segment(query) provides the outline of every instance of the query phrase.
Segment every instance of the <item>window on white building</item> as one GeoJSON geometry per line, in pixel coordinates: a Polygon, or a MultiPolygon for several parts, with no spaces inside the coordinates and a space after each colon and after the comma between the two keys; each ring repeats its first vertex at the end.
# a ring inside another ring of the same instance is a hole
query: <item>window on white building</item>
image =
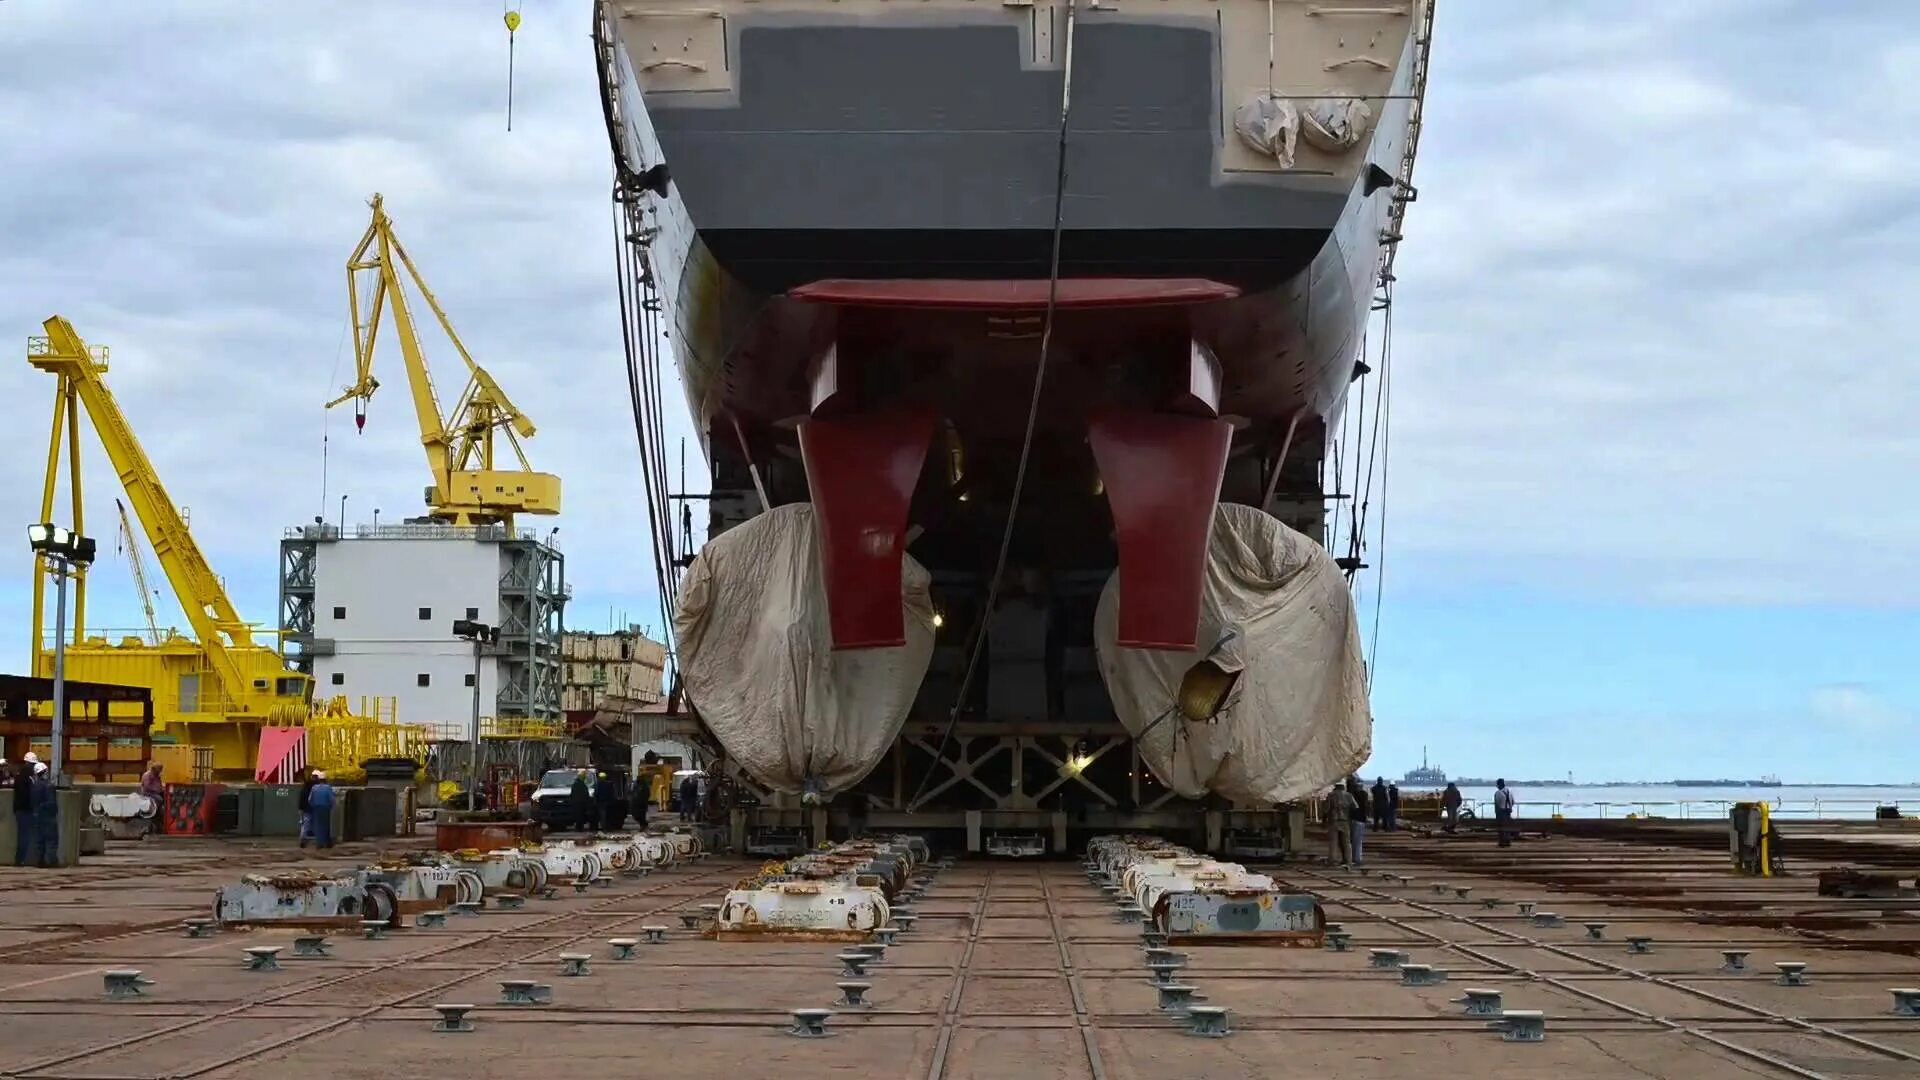
{"type": "Polygon", "coordinates": [[[418,616],[421,621],[430,621],[432,618],[432,609],[429,607],[422,607],[418,609],[418,616]]]}
{"type": "Polygon", "coordinates": [[[426,673],[421,673],[417,675],[417,686],[424,688],[430,686],[430,674],[426,673]]]}
{"type": "Polygon", "coordinates": [[[332,685],[344,685],[344,673],[339,671],[331,672],[330,680],[332,685]]]}
{"type": "Polygon", "coordinates": [[[347,616],[347,608],[343,606],[335,606],[333,609],[333,618],[337,620],[344,620],[347,616]]]}
{"type": "Polygon", "coordinates": [[[471,672],[464,675],[464,685],[469,688],[475,687],[475,676],[471,672]]]}

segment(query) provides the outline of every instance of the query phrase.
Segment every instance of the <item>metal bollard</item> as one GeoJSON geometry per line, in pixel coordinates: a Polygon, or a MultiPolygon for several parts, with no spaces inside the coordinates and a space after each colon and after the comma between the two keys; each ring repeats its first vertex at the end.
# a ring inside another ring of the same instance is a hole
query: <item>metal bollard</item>
{"type": "Polygon", "coordinates": [[[899,929],[892,926],[884,926],[876,929],[873,933],[878,939],[880,943],[891,946],[896,943],[896,939],[899,929]]]}
{"type": "Polygon", "coordinates": [[[514,910],[523,908],[525,904],[525,898],[522,894],[506,893],[501,893],[494,898],[497,907],[502,910],[514,910]]]}
{"type": "Polygon", "coordinates": [[[1537,912],[1532,916],[1534,925],[1538,927],[1559,927],[1564,925],[1564,919],[1556,913],[1550,912],[1537,912]]]}
{"type": "Polygon", "coordinates": [[[416,915],[414,924],[416,928],[440,928],[446,926],[447,912],[443,910],[421,911],[416,915]]]}
{"type": "Polygon", "coordinates": [[[1224,1038],[1232,1033],[1229,1023],[1229,1009],[1219,1006],[1190,1005],[1186,1011],[1190,1026],[1187,1033],[1196,1036],[1214,1038],[1224,1038]]]}
{"type": "Polygon", "coordinates": [[[635,950],[639,943],[637,939],[625,938],[609,939],[609,944],[612,950],[611,956],[612,960],[628,960],[634,958],[635,950]]]}
{"type": "Polygon", "coordinates": [[[1501,898],[1492,896],[1482,896],[1481,903],[1484,909],[1492,910],[1498,908],[1503,902],[1501,898]]]}
{"type": "Polygon", "coordinates": [[[591,887],[592,882],[588,880],[576,880],[572,883],[572,887],[576,895],[585,895],[591,887]]]}
{"type": "Polygon", "coordinates": [[[1144,918],[1144,912],[1136,903],[1128,902],[1119,906],[1117,915],[1119,922],[1127,924],[1134,924],[1141,923],[1144,918]]]}
{"type": "Polygon", "coordinates": [[[1523,918],[1531,918],[1534,912],[1536,905],[1535,901],[1518,901],[1517,906],[1519,915],[1523,918]]]}
{"type": "Polygon", "coordinates": [[[1443,882],[1436,882],[1431,885],[1431,892],[1437,896],[1442,896],[1451,889],[1450,884],[1443,882]]]}
{"type": "Polygon", "coordinates": [[[1647,936],[1632,936],[1627,939],[1628,943],[1628,952],[1635,954],[1647,954],[1653,951],[1652,945],[1653,939],[1647,936]]]}
{"type": "Polygon", "coordinates": [[[1724,972],[1731,972],[1748,970],[1747,958],[1750,954],[1745,950],[1722,950],[1723,962],[1720,970],[1724,972]]]}
{"type": "Polygon", "coordinates": [[[1370,950],[1369,966],[1378,969],[1397,969],[1407,962],[1409,955],[1402,950],[1378,948],[1370,950]]]}
{"type": "Polygon", "coordinates": [[[213,920],[205,919],[192,919],[182,924],[187,938],[205,938],[214,936],[218,931],[218,926],[213,920]]]}
{"type": "Polygon", "coordinates": [[[557,886],[551,884],[541,888],[538,893],[539,897],[544,900],[554,900],[557,896],[557,886]]]}
{"type": "Polygon", "coordinates": [[[1343,931],[1341,932],[1331,932],[1326,935],[1326,941],[1327,947],[1336,952],[1342,952],[1349,951],[1352,935],[1343,931]]]}
{"type": "Polygon", "coordinates": [[[1546,1021],[1544,1012],[1533,1010],[1505,1010],[1500,1018],[1487,1024],[1490,1029],[1500,1031],[1503,1042],[1544,1042],[1546,1021]]]}
{"type": "Polygon", "coordinates": [[[683,911],[678,913],[684,929],[692,930],[699,929],[701,917],[700,913],[683,911]]]}
{"type": "Polygon", "coordinates": [[[719,903],[706,903],[699,906],[705,923],[711,924],[716,922],[721,908],[719,903]]]}
{"type": "Polygon", "coordinates": [[[1604,940],[1606,930],[1609,924],[1601,922],[1590,922],[1584,924],[1587,934],[1587,939],[1596,941],[1604,940]]]}
{"type": "Polygon", "coordinates": [[[600,888],[611,888],[614,883],[612,876],[601,876],[592,880],[592,886],[600,888]]]}
{"type": "Polygon", "coordinates": [[[380,940],[386,937],[388,926],[386,920],[371,919],[360,922],[364,938],[368,940],[380,940]]]}
{"type": "Polygon", "coordinates": [[[872,983],[863,981],[841,981],[834,984],[841,992],[841,997],[834,1003],[839,1006],[849,1008],[867,1008],[870,1004],[864,996],[871,987],[872,983]]]}
{"type": "Polygon", "coordinates": [[[648,925],[641,928],[645,936],[646,943],[652,945],[665,943],[668,927],[659,925],[648,925]]]}
{"type": "Polygon", "coordinates": [[[1890,988],[1894,1001],[1892,1011],[1895,1015],[1907,1017],[1920,1017],[1920,988],[1890,988]]]}
{"type": "Polygon", "coordinates": [[[870,942],[853,945],[848,951],[864,953],[867,957],[869,965],[878,965],[885,961],[889,947],[885,944],[876,942],[870,942]]]}
{"type": "Polygon", "coordinates": [[[1448,977],[1448,971],[1425,964],[1403,964],[1400,969],[1402,986],[1426,986],[1435,985],[1445,982],[1448,977]]]}
{"type": "Polygon", "coordinates": [[[562,965],[562,975],[572,977],[586,976],[590,974],[588,964],[591,958],[590,954],[582,953],[562,953],[558,955],[562,965]]]}
{"type": "Polygon", "coordinates": [[[1143,931],[1142,936],[1144,943],[1149,947],[1165,947],[1168,943],[1167,933],[1150,928],[1143,931]]]}
{"type": "Polygon", "coordinates": [[[1473,887],[1456,887],[1454,890],[1456,897],[1461,900],[1467,900],[1473,891],[1473,887]]]}
{"type": "Polygon", "coordinates": [[[440,1018],[434,1025],[432,1030],[436,1032],[449,1033],[470,1032],[474,1030],[473,1024],[466,1019],[466,1014],[475,1007],[470,1004],[437,1004],[432,1007],[440,1013],[440,1018]]]}
{"type": "Polygon", "coordinates": [[[851,979],[863,978],[867,973],[866,968],[870,957],[864,952],[844,952],[836,955],[842,966],[842,973],[844,977],[851,979]]]}
{"type": "Polygon", "coordinates": [[[281,971],[276,959],[282,948],[278,946],[257,946],[244,949],[248,971],[281,971]]]}
{"type": "Polygon", "coordinates": [[[789,1035],[805,1038],[822,1038],[832,1036],[825,1028],[826,1021],[834,1014],[831,1010],[815,1008],[790,1010],[795,1023],[786,1030],[789,1035]]]}
{"type": "Polygon", "coordinates": [[[326,937],[315,935],[299,936],[294,939],[294,957],[310,957],[325,958],[331,955],[329,949],[330,943],[326,937]]]}
{"type": "Polygon", "coordinates": [[[1191,1006],[1196,989],[1193,985],[1178,983],[1164,983],[1156,986],[1159,995],[1158,1010],[1183,1016],[1191,1006]]]}
{"type": "Polygon", "coordinates": [[[1781,972],[1775,980],[1778,985],[1787,986],[1803,986],[1809,983],[1805,973],[1808,965],[1803,962],[1779,962],[1774,965],[1781,972]]]}
{"type": "Polygon", "coordinates": [[[453,916],[475,918],[479,917],[479,904],[475,902],[456,902],[450,905],[449,910],[453,916]]]}
{"type": "Polygon", "coordinates": [[[120,998],[144,996],[143,987],[153,985],[155,981],[145,978],[142,971],[129,969],[115,969],[104,972],[104,991],[109,998],[120,998]]]}
{"type": "Polygon", "coordinates": [[[501,981],[502,990],[499,1003],[505,1005],[527,1005],[546,1004],[552,1001],[551,987],[531,980],[516,979],[501,981]]]}
{"type": "Polygon", "coordinates": [[[1157,985],[1165,985],[1173,982],[1175,974],[1185,965],[1183,961],[1164,960],[1150,963],[1147,966],[1151,974],[1151,982],[1157,985]]]}
{"type": "Polygon", "coordinates": [[[1498,1016],[1502,1014],[1502,992],[1497,990],[1468,988],[1464,991],[1465,997],[1456,1000],[1464,1006],[1463,1011],[1468,1016],[1498,1016]]]}
{"type": "Polygon", "coordinates": [[[1170,961],[1181,956],[1177,951],[1166,947],[1147,946],[1143,948],[1144,962],[1148,964],[1170,961]]]}

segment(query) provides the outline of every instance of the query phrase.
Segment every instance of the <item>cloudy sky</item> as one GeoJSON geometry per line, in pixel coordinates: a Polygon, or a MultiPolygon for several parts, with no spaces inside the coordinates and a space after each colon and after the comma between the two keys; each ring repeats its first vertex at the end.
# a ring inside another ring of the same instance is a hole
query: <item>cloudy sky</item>
{"type": "MultiPolygon", "coordinates": [[[[1397,289],[1394,399],[1374,768],[1395,771],[1417,762],[1422,744],[1454,772],[1605,778],[1778,773],[1792,780],[1920,781],[1920,443],[1912,297],[1919,295],[1920,4],[1886,2],[1452,0],[1441,6],[1427,118],[1397,289]]],[[[343,264],[376,189],[466,342],[542,428],[529,454],[567,483],[561,538],[576,591],[571,624],[604,628],[610,615],[657,625],[614,308],[607,161],[582,0],[528,0],[518,41],[514,131],[505,131],[506,40],[487,3],[95,3],[0,0],[0,330],[18,344],[54,312],[114,351],[110,385],[246,616],[273,622],[279,530],[319,514],[391,520],[416,511],[425,471],[395,357],[364,434],[320,404],[350,377],[343,264]]],[[[0,521],[36,519],[52,382],[16,356],[0,372],[14,421],[0,427],[0,521]]],[[[30,625],[25,544],[0,582],[0,669],[23,669],[30,625]]],[[[94,622],[131,627],[140,619],[124,563],[109,546],[95,575],[94,622]]],[[[112,535],[111,475],[89,445],[89,532],[112,535]]],[[[1370,576],[1361,597],[1369,616],[1382,584],[1370,576]]]]}

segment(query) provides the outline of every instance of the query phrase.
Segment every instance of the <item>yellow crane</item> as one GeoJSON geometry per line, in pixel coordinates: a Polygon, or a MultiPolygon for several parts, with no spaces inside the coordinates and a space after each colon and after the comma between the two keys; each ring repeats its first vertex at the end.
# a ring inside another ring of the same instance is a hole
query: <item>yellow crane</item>
{"type": "Polygon", "coordinates": [[[380,385],[372,370],[383,310],[391,313],[433,482],[424,492],[430,518],[453,525],[511,524],[515,513],[558,514],[562,488],[559,476],[532,470],[519,440],[535,435],[535,425],[513,403],[488,372],[474,361],[394,232],[378,192],[370,199],[371,221],[347,262],[357,379],[326,407],[354,402],[357,426],[364,428],[367,404],[380,385]],[[467,367],[470,378],[452,410],[443,417],[401,276],[402,268],[434,314],[442,330],[467,367]],[[496,443],[504,441],[518,462],[519,468],[496,468],[496,443]]]}
{"type": "Polygon", "coordinates": [[[140,595],[151,644],[158,645],[162,639],[153,602],[153,591],[149,585],[143,559],[124,502],[116,497],[115,501],[119,516],[119,537],[135,585],[140,595]]]}
{"type": "MultiPolygon", "coordinates": [[[[80,457],[80,412],[84,408],[150,546],[185,615],[194,637],[173,634],[153,645],[133,636],[116,643],[85,635],[83,580],[77,584],[72,639],[66,649],[66,675],[76,680],[144,686],[153,692],[156,734],[212,750],[216,777],[251,776],[261,726],[303,723],[310,711],[312,677],[287,669],[277,651],[257,641],[211,569],[104,380],[109,358],[106,349],[90,349],[66,319],[55,315],[44,322],[45,335],[28,338],[27,362],[58,377],[40,520],[52,522],[65,442],[72,520],[77,532],[83,527],[80,457]]],[[[53,655],[44,634],[46,563],[36,554],[33,599],[35,674],[51,676],[53,655]]]]}

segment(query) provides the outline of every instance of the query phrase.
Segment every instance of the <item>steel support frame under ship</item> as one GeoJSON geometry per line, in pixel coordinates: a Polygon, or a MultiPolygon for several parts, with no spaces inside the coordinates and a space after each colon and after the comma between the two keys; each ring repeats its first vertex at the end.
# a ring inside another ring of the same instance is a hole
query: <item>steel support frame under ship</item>
{"type": "MultiPolygon", "coordinates": [[[[1257,505],[1314,539],[1325,537],[1327,449],[1360,363],[1367,313],[1382,301],[1408,200],[1431,35],[1431,1],[1184,0],[1080,4],[1055,339],[1001,610],[982,620],[988,566],[1006,515],[1048,293],[1055,155],[1066,29],[1065,4],[859,0],[601,0],[594,28],[621,203],[643,303],[663,316],[710,468],[709,537],[790,501],[815,504],[836,649],[903,641],[896,585],[906,548],[929,569],[945,629],[913,710],[887,761],[825,807],[765,790],[735,772],[744,803],[728,810],[736,851],[803,830],[813,844],[863,829],[963,832],[968,851],[1061,852],[1095,834],[1150,830],[1216,853],[1265,858],[1302,842],[1299,810],[1183,799],[1156,782],[1108,702],[1090,639],[1094,603],[1117,566],[1122,585],[1121,644],[1191,649],[1198,589],[1156,587],[1160,575],[1197,581],[1216,501],[1257,505]],[[1300,102],[1334,96],[1368,102],[1375,119],[1356,148],[1329,151],[1302,138],[1284,165],[1235,139],[1235,104],[1258,92],[1300,102]],[[988,635],[982,670],[946,737],[973,627],[988,635]]],[[[677,735],[719,747],[691,714],[677,735]]]]}

